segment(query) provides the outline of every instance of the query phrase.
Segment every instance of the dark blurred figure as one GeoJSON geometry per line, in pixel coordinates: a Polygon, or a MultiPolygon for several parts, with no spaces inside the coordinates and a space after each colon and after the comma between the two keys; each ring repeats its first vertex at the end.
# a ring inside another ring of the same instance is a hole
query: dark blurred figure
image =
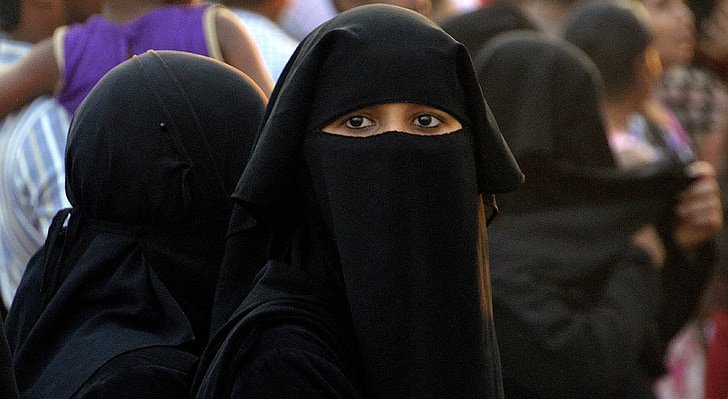
{"type": "MultiPolygon", "coordinates": [[[[70,118],[65,110],[47,96],[8,116],[0,126],[0,289],[3,303],[0,307],[3,315],[9,309],[28,260],[43,243],[53,216],[59,210],[68,206],[64,186],[63,155],[70,118]]],[[[27,0],[7,0],[0,3],[0,67],[0,71],[15,64],[30,51],[33,44],[51,36],[58,26],[81,21],[100,10],[100,0],[56,0],[40,2],[27,0]]]]}
{"type": "Polygon", "coordinates": [[[484,44],[499,33],[515,30],[536,30],[553,37],[560,36],[563,24],[573,5],[578,4],[578,0],[495,0],[478,9],[440,21],[440,25],[457,40],[464,44],[474,56],[484,44]]]}
{"type": "Polygon", "coordinates": [[[298,41],[286,33],[276,22],[285,8],[291,4],[293,0],[223,0],[219,2],[226,6],[240,18],[249,30],[253,39],[260,50],[265,63],[274,80],[277,80],[291,55],[295,51],[298,41]]]}
{"type": "Polygon", "coordinates": [[[33,257],[24,276],[7,320],[8,336],[21,394],[29,398],[149,398],[186,397],[196,361],[207,341],[213,296],[232,206],[230,196],[245,165],[266,100],[262,90],[240,71],[210,58],[181,52],[151,51],[116,66],[98,83],[76,113],[69,134],[66,161],[68,196],[73,207],[59,212],[53,221],[44,247],[33,257]]]}
{"type": "Polygon", "coordinates": [[[446,19],[440,22],[441,27],[457,40],[465,45],[472,55],[476,54],[479,49],[491,39],[499,34],[515,30],[537,30],[537,26],[519,9],[517,0],[499,0],[492,4],[461,15],[446,19]]]}
{"type": "Polygon", "coordinates": [[[500,213],[490,226],[494,314],[500,349],[507,398],[652,398],[652,379],[661,372],[659,352],[655,354],[659,297],[661,288],[659,270],[665,259],[664,249],[655,243],[657,221],[672,217],[678,194],[690,182],[679,161],[670,156],[645,169],[625,171],[618,167],[609,145],[603,113],[603,87],[597,68],[582,51],[567,42],[523,31],[494,38],[476,57],[476,66],[484,94],[504,135],[527,179],[520,191],[499,196],[500,213]]]}
{"type": "MultiPolygon", "coordinates": [[[[632,7],[619,3],[597,3],[586,5],[575,10],[565,28],[565,37],[582,49],[594,60],[604,78],[607,93],[605,105],[610,127],[609,135],[613,150],[624,167],[643,168],[672,153],[678,157],[681,149],[675,148],[676,132],[664,129],[646,119],[645,104],[649,103],[662,76],[660,57],[653,35],[645,23],[641,7],[632,7]]],[[[685,380],[668,388],[664,378],[655,388],[659,397],[668,397],[667,388],[677,392],[696,388],[697,384],[684,382],[695,377],[693,371],[677,372],[674,358],[679,357],[697,362],[701,356],[697,353],[690,355],[675,345],[685,346],[686,333],[696,313],[711,270],[716,262],[714,232],[705,234],[690,227],[712,220],[711,208],[704,206],[703,201],[718,202],[714,168],[706,162],[690,157],[685,160],[688,170],[702,170],[698,180],[683,194],[684,198],[694,197],[691,201],[682,201],[676,210],[684,225],[689,227],[691,245],[673,233],[677,228],[663,222],[659,227],[668,256],[662,271],[663,276],[677,276],[663,294],[663,304],[660,309],[660,353],[668,352],[663,355],[669,376],[685,380]],[[713,199],[697,195],[703,186],[714,187],[713,199]],[[692,209],[693,215],[685,213],[685,209],[692,209]],[[679,355],[675,354],[676,349],[684,352],[679,355]]],[[[722,216],[719,212],[715,217],[715,229],[719,228],[722,216]]],[[[703,396],[694,390],[690,397],[703,396]]]]}

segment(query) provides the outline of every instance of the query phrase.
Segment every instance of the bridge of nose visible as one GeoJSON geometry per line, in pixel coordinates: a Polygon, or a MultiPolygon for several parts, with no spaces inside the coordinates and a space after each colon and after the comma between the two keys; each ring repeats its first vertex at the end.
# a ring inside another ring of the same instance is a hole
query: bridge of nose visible
{"type": "Polygon", "coordinates": [[[419,135],[439,135],[451,133],[462,128],[461,123],[449,113],[427,105],[411,103],[388,103],[367,107],[347,114],[326,125],[322,130],[327,133],[347,136],[364,137],[395,131],[419,135]]]}

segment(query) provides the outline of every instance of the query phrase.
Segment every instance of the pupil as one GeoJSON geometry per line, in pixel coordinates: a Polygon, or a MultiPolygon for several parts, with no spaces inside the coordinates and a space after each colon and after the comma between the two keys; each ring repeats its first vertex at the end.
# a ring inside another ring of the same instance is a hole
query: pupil
{"type": "Polygon", "coordinates": [[[421,125],[425,126],[429,126],[432,122],[432,116],[428,115],[422,115],[418,117],[418,121],[421,125]]]}
{"type": "Polygon", "coordinates": [[[357,128],[362,126],[364,121],[363,122],[363,117],[357,116],[353,117],[352,117],[349,122],[352,127],[357,128]]]}

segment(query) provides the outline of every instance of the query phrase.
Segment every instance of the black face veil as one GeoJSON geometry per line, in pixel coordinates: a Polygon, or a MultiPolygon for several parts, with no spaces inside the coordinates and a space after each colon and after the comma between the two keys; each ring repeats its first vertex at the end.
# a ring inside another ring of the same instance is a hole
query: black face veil
{"type": "Polygon", "coordinates": [[[230,196],[244,168],[258,124],[264,112],[265,96],[247,76],[228,66],[205,57],[170,51],[148,52],[127,61],[106,74],[77,110],[69,135],[66,158],[67,192],[73,208],[56,216],[44,247],[28,266],[7,323],[20,390],[30,397],[70,397],[97,369],[119,354],[151,346],[184,348],[194,360],[207,340],[209,315],[232,204],[230,196]],[[70,212],[67,227],[62,226],[70,212]]]}
{"type": "MultiPolygon", "coordinates": [[[[478,266],[478,196],[515,190],[523,178],[493,121],[481,94],[467,50],[430,21],[418,14],[393,6],[371,5],[344,12],[312,33],[299,47],[275,89],[259,139],[234,197],[254,215],[285,215],[283,224],[262,216],[257,220],[270,223],[275,243],[269,258],[289,262],[326,286],[350,320],[363,367],[365,388],[372,397],[488,397],[500,389],[495,345],[489,320],[482,306],[485,282],[478,266]],[[367,138],[342,137],[319,131],[335,117],[370,105],[394,102],[421,103],[447,111],[463,123],[463,130],[429,138],[393,131],[367,138]],[[296,233],[280,233],[293,225],[296,233]]],[[[251,314],[266,272],[233,319],[251,314]]]]}

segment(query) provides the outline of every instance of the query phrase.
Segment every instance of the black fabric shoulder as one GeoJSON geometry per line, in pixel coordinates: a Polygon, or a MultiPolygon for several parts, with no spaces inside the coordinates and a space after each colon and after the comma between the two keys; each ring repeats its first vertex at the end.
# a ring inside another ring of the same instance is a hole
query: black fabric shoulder
{"type": "Polygon", "coordinates": [[[155,347],[149,347],[131,351],[120,355],[110,360],[100,368],[73,394],[72,398],[100,398],[117,399],[138,398],[183,398],[188,396],[191,382],[197,358],[186,351],[179,349],[155,347]]]}

